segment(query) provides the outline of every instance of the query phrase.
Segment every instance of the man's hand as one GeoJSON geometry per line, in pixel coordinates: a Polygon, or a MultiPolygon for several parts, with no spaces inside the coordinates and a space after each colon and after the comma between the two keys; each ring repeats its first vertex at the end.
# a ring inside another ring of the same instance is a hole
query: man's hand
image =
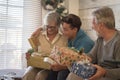
{"type": "Polygon", "coordinates": [[[90,80],[96,80],[102,77],[106,74],[106,70],[103,68],[97,65],[92,65],[95,66],[97,68],[97,72],[96,72],[94,76],[93,74],[93,76],[88,79],[90,80]]]}
{"type": "Polygon", "coordinates": [[[51,64],[51,69],[54,71],[59,71],[63,69],[68,69],[66,68],[68,67],[57,64],[53,64],[52,66],[51,64]]]}

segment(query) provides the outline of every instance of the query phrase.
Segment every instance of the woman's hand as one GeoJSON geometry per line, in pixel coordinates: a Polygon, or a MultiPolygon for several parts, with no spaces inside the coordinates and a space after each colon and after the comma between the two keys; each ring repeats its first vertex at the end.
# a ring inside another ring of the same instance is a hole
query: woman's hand
{"type": "Polygon", "coordinates": [[[51,69],[54,71],[59,71],[63,69],[67,69],[67,67],[62,65],[57,64],[53,64],[52,66],[51,64],[51,69]]]}
{"type": "Polygon", "coordinates": [[[40,33],[40,32],[44,29],[42,27],[38,28],[35,32],[32,33],[31,37],[38,37],[40,33]]]}
{"type": "Polygon", "coordinates": [[[25,53],[27,61],[29,59],[30,59],[31,54],[28,52],[25,53]]]}

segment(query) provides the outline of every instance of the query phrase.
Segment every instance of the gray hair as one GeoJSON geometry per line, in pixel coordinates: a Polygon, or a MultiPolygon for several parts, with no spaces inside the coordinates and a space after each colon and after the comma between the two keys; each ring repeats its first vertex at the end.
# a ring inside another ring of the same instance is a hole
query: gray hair
{"type": "Polygon", "coordinates": [[[45,16],[44,21],[44,25],[48,24],[50,21],[55,21],[56,25],[59,26],[60,26],[61,21],[60,16],[58,13],[52,11],[50,12],[45,16]]]}
{"type": "Polygon", "coordinates": [[[115,21],[114,14],[111,8],[105,6],[105,7],[100,8],[93,12],[93,16],[95,17],[95,20],[98,25],[98,23],[102,23],[109,29],[115,29],[115,21]]]}

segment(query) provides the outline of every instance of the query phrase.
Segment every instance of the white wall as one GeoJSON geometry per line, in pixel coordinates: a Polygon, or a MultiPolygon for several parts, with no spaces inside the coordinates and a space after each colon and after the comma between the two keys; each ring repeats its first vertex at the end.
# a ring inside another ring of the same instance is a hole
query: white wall
{"type": "Polygon", "coordinates": [[[116,5],[120,4],[120,0],[78,0],[80,1],[79,5],[80,3],[79,9],[91,8],[105,6],[109,6],[116,5]]]}
{"type": "Polygon", "coordinates": [[[79,0],[68,0],[68,3],[69,7],[68,5],[69,13],[70,13],[74,14],[79,15],[79,0]]]}

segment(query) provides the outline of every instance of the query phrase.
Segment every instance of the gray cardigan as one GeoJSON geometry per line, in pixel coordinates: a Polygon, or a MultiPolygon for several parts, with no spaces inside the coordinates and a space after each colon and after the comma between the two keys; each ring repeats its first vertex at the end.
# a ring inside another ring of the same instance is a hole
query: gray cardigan
{"type": "Polygon", "coordinates": [[[117,32],[113,38],[108,42],[105,44],[104,43],[103,38],[98,38],[93,48],[88,55],[89,56],[92,58],[92,62],[95,64],[97,64],[103,67],[107,70],[107,72],[104,78],[106,78],[101,80],[120,80],[120,62],[119,64],[117,63],[105,62],[105,60],[111,60],[120,61],[120,33],[118,30],[117,32]]]}

